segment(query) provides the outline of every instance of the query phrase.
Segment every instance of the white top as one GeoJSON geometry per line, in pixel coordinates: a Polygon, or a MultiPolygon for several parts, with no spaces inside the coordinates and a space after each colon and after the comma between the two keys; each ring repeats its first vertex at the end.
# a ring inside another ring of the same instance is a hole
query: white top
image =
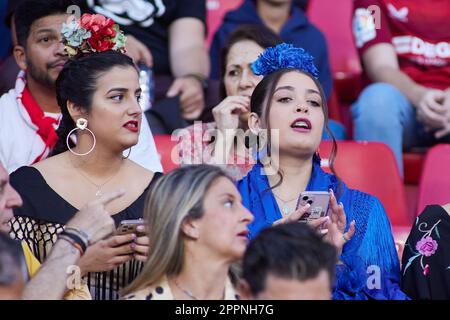
{"type": "Polygon", "coordinates": [[[50,117],[56,120],[58,120],[61,115],[60,113],[56,113],[44,112],[45,117],[50,117]]]}

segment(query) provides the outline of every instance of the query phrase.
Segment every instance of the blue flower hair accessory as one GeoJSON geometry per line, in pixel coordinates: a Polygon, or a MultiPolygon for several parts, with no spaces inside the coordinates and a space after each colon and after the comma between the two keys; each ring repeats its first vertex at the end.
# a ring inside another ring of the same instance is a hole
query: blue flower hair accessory
{"type": "Polygon", "coordinates": [[[274,47],[267,48],[257,59],[257,60],[252,63],[251,68],[255,75],[259,75],[266,76],[278,70],[291,68],[309,73],[317,79],[318,77],[318,70],[315,65],[313,56],[302,48],[295,47],[291,44],[282,43],[274,47]]]}

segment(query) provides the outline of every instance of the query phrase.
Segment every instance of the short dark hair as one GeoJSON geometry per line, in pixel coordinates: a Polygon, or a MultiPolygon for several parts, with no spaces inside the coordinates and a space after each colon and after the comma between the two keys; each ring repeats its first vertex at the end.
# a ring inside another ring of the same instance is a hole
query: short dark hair
{"type": "Polygon", "coordinates": [[[243,259],[243,277],[249,285],[251,293],[255,296],[265,290],[266,280],[269,274],[275,275],[282,278],[303,281],[317,277],[320,271],[324,270],[329,273],[331,287],[334,282],[335,269],[337,261],[337,253],[335,247],[323,241],[321,237],[312,229],[304,223],[294,222],[295,223],[283,224],[263,230],[252,240],[247,249],[243,259]]]}
{"type": "Polygon", "coordinates": [[[68,13],[67,12],[68,7],[76,3],[72,0],[26,0],[19,5],[14,12],[14,19],[17,37],[19,45],[26,47],[26,42],[29,35],[32,24],[36,21],[40,19],[51,15],[68,13]]]}
{"type": "Polygon", "coordinates": [[[6,10],[6,14],[4,20],[4,24],[10,29],[11,29],[14,12],[21,2],[21,0],[17,0],[19,1],[8,1],[6,10]]]}
{"type": "Polygon", "coordinates": [[[224,79],[227,61],[228,53],[232,46],[236,43],[244,40],[248,40],[253,41],[264,49],[275,46],[278,44],[282,43],[282,39],[270,29],[262,25],[249,24],[247,25],[241,25],[230,34],[227,41],[225,45],[221,50],[220,55],[220,83],[219,88],[220,92],[220,99],[222,100],[226,98],[226,92],[224,83],[224,79]]]}
{"type": "Polygon", "coordinates": [[[20,280],[19,277],[23,268],[24,257],[22,247],[21,249],[20,243],[10,238],[8,234],[0,231],[0,286],[10,286],[20,280]]]}

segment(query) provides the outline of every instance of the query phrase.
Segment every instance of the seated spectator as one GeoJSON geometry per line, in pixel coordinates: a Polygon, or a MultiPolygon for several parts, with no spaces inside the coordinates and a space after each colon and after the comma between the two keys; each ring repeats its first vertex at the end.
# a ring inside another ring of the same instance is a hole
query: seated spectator
{"type": "Polygon", "coordinates": [[[335,141],[330,158],[330,167],[333,174],[326,173],[321,169],[318,151],[323,129],[328,127],[328,115],[325,95],[321,86],[317,79],[317,70],[312,62],[312,57],[303,50],[285,44],[266,50],[252,66],[255,73],[265,77],[256,87],[251,98],[250,108],[252,112],[249,119],[249,127],[255,135],[262,135],[262,154],[258,162],[247,175],[238,184],[244,205],[251,211],[255,218],[249,228],[250,238],[254,238],[260,231],[275,224],[298,221],[309,208],[308,204],[297,207],[299,196],[303,191],[316,191],[329,192],[330,196],[328,216],[308,222],[312,227],[324,227],[325,239],[336,247],[341,263],[337,267],[337,281],[333,294],[333,299],[403,299],[407,297],[399,290],[400,268],[388,218],[382,205],[378,199],[361,191],[349,189],[334,172],[333,163],[336,153],[335,141]],[[373,284],[368,277],[368,272],[374,273],[372,266],[376,266],[376,276],[378,280],[373,284]]]}
{"type": "MultiPolygon", "coordinates": [[[[22,249],[20,244],[10,238],[6,233],[0,232],[0,300],[17,300],[21,299],[25,286],[26,280],[26,267],[22,249]]],[[[2,217],[0,212],[0,223],[2,217]]]]}
{"type": "Polygon", "coordinates": [[[281,39],[275,34],[263,26],[246,25],[235,30],[231,35],[221,54],[221,67],[220,94],[222,102],[213,109],[214,122],[205,123],[201,124],[197,123],[176,133],[180,135],[179,147],[181,163],[185,165],[190,164],[226,164],[227,171],[233,178],[239,180],[253,167],[254,161],[246,144],[244,135],[238,134],[240,129],[244,131],[248,131],[247,119],[249,115],[250,98],[255,87],[261,79],[252,72],[250,65],[265,48],[281,43],[281,39]]]}
{"type": "Polygon", "coordinates": [[[433,205],[427,206],[420,215],[415,223],[407,240],[402,260],[402,288],[406,294],[413,299],[442,300],[450,300],[450,204],[443,206],[433,205]]]}
{"type": "MultiPolygon", "coordinates": [[[[72,25],[75,34],[86,34],[86,27],[90,32],[78,46],[74,46],[71,37],[64,36],[63,41],[66,50],[72,57],[59,73],[56,83],[57,101],[63,115],[58,130],[58,142],[53,151],[53,156],[34,165],[20,168],[11,175],[11,183],[25,201],[21,209],[15,209],[15,218],[13,222],[13,233],[16,238],[27,241],[40,262],[44,261],[57,236],[77,211],[91,201],[105,193],[122,188],[126,189],[126,195],[106,205],[117,226],[123,220],[142,218],[144,200],[151,186],[162,174],[149,171],[123,156],[130,153],[138,141],[142,117],[142,110],[139,104],[140,90],[137,71],[131,58],[121,52],[97,48],[95,53],[89,43],[90,37],[98,37],[107,43],[106,48],[113,47],[120,51],[123,47],[123,39],[119,32],[114,39],[102,38],[100,34],[107,34],[106,27],[95,30],[88,26],[95,20],[103,26],[111,26],[104,16],[86,14],[81,17],[80,24],[72,25]],[[35,229],[41,230],[43,237],[36,236],[35,229]]],[[[145,236],[138,237],[134,234],[112,236],[88,248],[80,263],[81,272],[86,275],[93,299],[116,299],[119,289],[129,284],[138,273],[140,264],[148,250],[145,236]],[[117,276],[128,269],[126,277],[117,276]]],[[[68,34],[67,29],[66,25],[62,34],[68,34]]]]}
{"type": "MultiPolygon", "coordinates": [[[[19,45],[14,47],[14,54],[17,62],[22,70],[18,75],[15,88],[11,90],[0,98],[0,159],[10,173],[22,166],[31,165],[46,158],[52,151],[58,139],[56,131],[61,120],[61,110],[56,98],[55,81],[67,60],[61,40],[61,32],[62,23],[68,20],[67,7],[74,3],[70,0],[25,0],[17,9],[14,15],[18,41],[19,45]],[[14,131],[14,138],[10,135],[14,131]]],[[[151,171],[162,171],[161,165],[156,152],[152,134],[144,117],[140,134],[139,142],[130,155],[130,159],[151,171]]]]}
{"type": "MultiPolygon", "coordinates": [[[[245,176],[255,163],[255,155],[249,147],[248,137],[244,133],[248,131],[247,119],[250,113],[250,98],[256,85],[261,81],[261,77],[254,74],[250,67],[251,63],[256,60],[265,48],[281,43],[281,39],[269,29],[261,25],[244,25],[232,32],[221,53],[221,69],[220,92],[222,102],[213,109],[214,122],[193,125],[183,130],[179,130],[176,134],[181,136],[179,145],[181,164],[198,164],[203,163],[225,165],[227,171],[234,179],[238,180],[245,176]]],[[[333,134],[338,134],[341,139],[345,138],[340,132],[340,124],[330,121],[330,127],[333,134]]],[[[324,130],[324,139],[330,139],[328,133],[324,130]]]]}
{"type": "Polygon", "coordinates": [[[151,109],[147,114],[153,132],[171,134],[174,129],[185,127],[191,121],[199,119],[205,109],[205,93],[210,66],[208,54],[205,44],[206,24],[206,0],[198,0],[183,1],[175,0],[140,0],[136,1],[120,0],[96,0],[94,1],[85,1],[90,9],[113,19],[118,22],[125,32],[128,38],[127,51],[136,63],[141,62],[152,68],[155,86],[154,96],[155,100],[151,109]]]}
{"type": "Polygon", "coordinates": [[[450,141],[450,44],[449,21],[450,2],[446,1],[356,0],[354,4],[353,31],[366,76],[373,83],[365,88],[352,108],[354,124],[354,136],[355,140],[379,141],[388,145],[394,153],[401,175],[403,171],[402,151],[418,147],[427,147],[439,142],[450,141]],[[378,8],[374,14],[368,10],[369,5],[378,8]]]}
{"type": "Polygon", "coordinates": [[[231,264],[242,258],[248,242],[248,225],[252,220],[252,216],[242,204],[240,196],[232,180],[219,168],[206,165],[198,165],[176,169],[158,181],[153,192],[147,202],[144,215],[148,228],[149,245],[152,249],[141,273],[125,292],[125,299],[140,300],[233,300],[238,299],[229,274],[231,264]]]}
{"type": "Polygon", "coordinates": [[[0,300],[8,298],[21,299],[61,299],[64,293],[64,299],[91,299],[87,286],[82,284],[78,289],[75,282],[73,289],[67,288],[67,268],[77,264],[86,247],[109,235],[113,230],[113,220],[105,210],[104,205],[123,195],[123,191],[112,193],[90,203],[73,217],[67,224],[68,232],[59,238],[51,252],[50,257],[42,267],[36,259],[25,241],[20,243],[9,238],[10,226],[9,221],[13,218],[12,209],[22,205],[21,198],[9,182],[8,174],[0,162],[0,300]]]}
{"type": "Polygon", "coordinates": [[[294,223],[283,224],[264,230],[253,239],[246,250],[243,260],[243,274],[240,286],[240,294],[243,299],[287,300],[330,300],[334,282],[335,268],[337,261],[336,250],[331,244],[325,243],[316,231],[304,224],[294,223]]]}
{"type": "Polygon", "coordinates": [[[243,4],[235,10],[229,12],[225,15],[223,23],[216,32],[213,39],[210,50],[211,66],[211,78],[219,80],[220,72],[219,58],[220,52],[225,45],[230,34],[239,26],[243,24],[249,24],[264,25],[280,36],[283,42],[290,43],[297,47],[301,47],[311,53],[319,70],[319,80],[325,91],[326,97],[330,97],[332,89],[332,78],[329,64],[327,44],[324,36],[320,30],[310,23],[304,12],[296,2],[291,0],[244,0],[243,4]]]}

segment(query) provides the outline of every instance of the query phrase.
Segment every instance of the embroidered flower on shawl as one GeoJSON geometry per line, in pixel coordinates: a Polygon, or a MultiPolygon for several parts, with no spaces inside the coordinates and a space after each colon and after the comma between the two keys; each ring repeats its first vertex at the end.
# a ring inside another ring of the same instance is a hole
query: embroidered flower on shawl
{"type": "Polygon", "coordinates": [[[428,257],[434,254],[438,248],[438,244],[431,236],[427,236],[418,241],[416,245],[416,249],[420,254],[425,256],[428,257]]]}
{"type": "Polygon", "coordinates": [[[419,219],[417,219],[416,222],[419,232],[423,232],[424,234],[420,240],[416,243],[415,248],[418,252],[415,252],[411,244],[407,243],[407,247],[410,249],[413,254],[408,260],[404,269],[404,275],[415,260],[420,257],[420,266],[423,270],[422,275],[427,276],[430,271],[430,267],[428,264],[424,264],[424,258],[434,255],[438,247],[438,243],[432,238],[431,234],[434,232],[437,238],[440,239],[440,235],[438,226],[442,220],[438,220],[429,230],[428,225],[425,221],[419,224],[419,219]]]}

